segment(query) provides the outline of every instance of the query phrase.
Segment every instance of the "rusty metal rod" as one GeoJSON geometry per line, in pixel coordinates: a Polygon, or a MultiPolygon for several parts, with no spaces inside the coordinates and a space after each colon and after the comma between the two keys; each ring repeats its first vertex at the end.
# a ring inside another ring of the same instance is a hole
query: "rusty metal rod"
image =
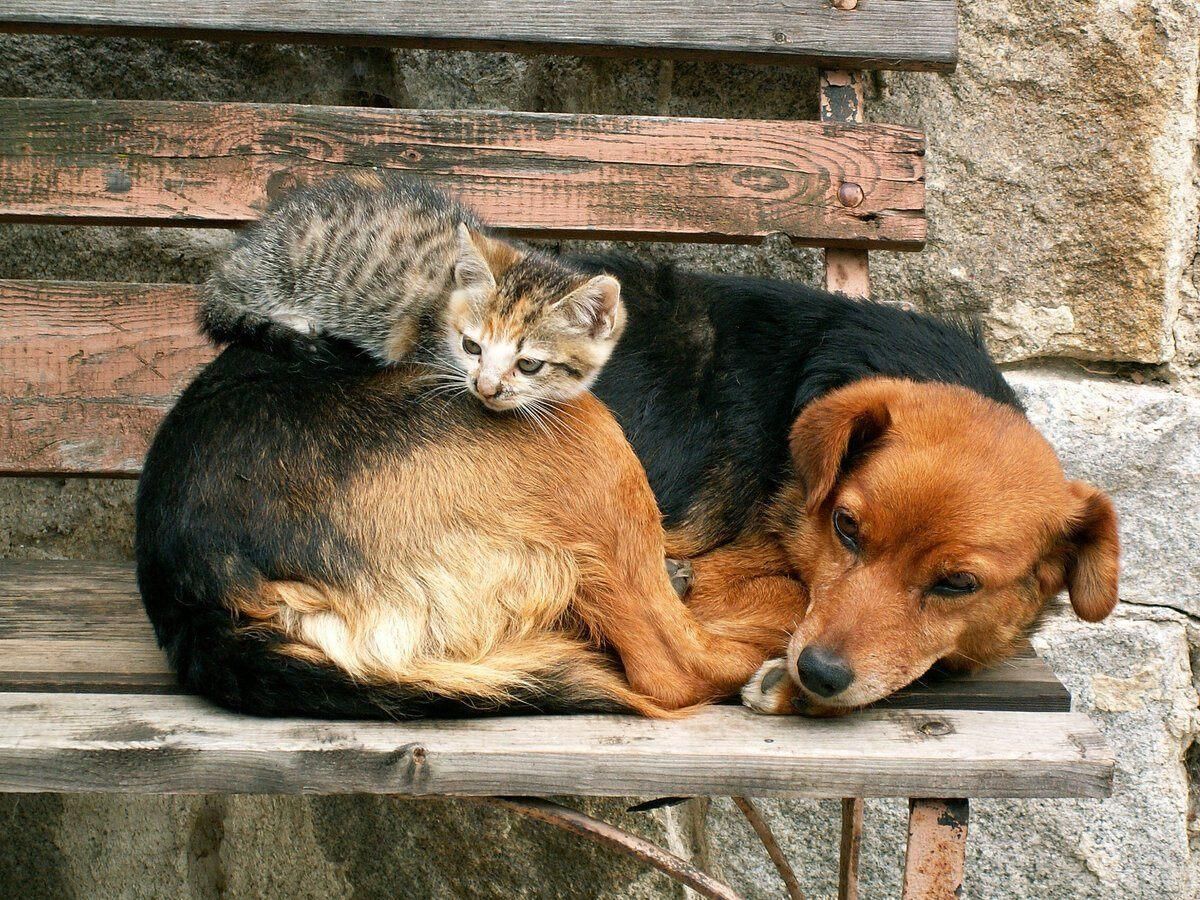
{"type": "Polygon", "coordinates": [[[640,860],[656,868],[705,897],[715,900],[741,900],[732,889],[708,875],[691,863],[663,849],[652,842],[573,809],[539,798],[525,797],[496,796],[468,798],[490,803],[583,837],[640,860]]]}
{"type": "Polygon", "coordinates": [[[839,858],[839,877],[838,900],[858,900],[858,874],[863,816],[863,800],[859,798],[843,798],[841,809],[841,834],[839,858]]]}
{"type": "Polygon", "coordinates": [[[759,838],[783,881],[788,894],[791,900],[805,900],[803,891],[794,872],[767,823],[757,808],[749,798],[735,796],[731,798],[743,814],[759,838]]]}

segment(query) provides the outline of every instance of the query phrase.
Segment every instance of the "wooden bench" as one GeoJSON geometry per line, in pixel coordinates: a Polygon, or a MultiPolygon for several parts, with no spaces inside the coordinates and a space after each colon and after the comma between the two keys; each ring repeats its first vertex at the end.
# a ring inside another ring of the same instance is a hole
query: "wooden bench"
{"type": "MultiPolygon", "coordinates": [[[[785,6],[753,0],[622,0],[606,3],[480,0],[466,19],[449,2],[177,0],[7,0],[0,9],[0,30],[253,40],[329,41],[409,46],[720,59],[822,66],[818,122],[398,110],[222,103],[0,99],[0,222],[234,227],[256,217],[273,193],[344,168],[381,166],[415,171],[466,197],[494,224],[521,235],[746,242],[777,232],[826,250],[826,286],[865,297],[868,248],[919,249],[925,239],[924,138],[912,128],[863,123],[863,68],[946,70],[955,65],[955,0],[794,0],[785,6]]],[[[466,722],[326,723],[242,718],[180,693],[152,639],[128,566],[81,562],[0,562],[0,788],[7,791],[377,793],[477,796],[634,853],[709,897],[732,897],[728,888],[657,847],[538,797],[561,795],[843,797],[841,897],[855,897],[862,797],[911,797],[905,897],[951,897],[961,882],[968,806],[967,797],[1103,797],[1109,793],[1113,760],[1099,734],[1033,652],[972,678],[926,679],[867,712],[837,720],[767,719],[728,705],[670,724],[620,716],[508,717],[466,722]]],[[[4,281],[0,283],[0,474],[135,477],[152,431],[179,390],[212,353],[193,328],[197,289],[191,285],[4,281]]],[[[738,802],[770,843],[751,802],[738,802]]]]}

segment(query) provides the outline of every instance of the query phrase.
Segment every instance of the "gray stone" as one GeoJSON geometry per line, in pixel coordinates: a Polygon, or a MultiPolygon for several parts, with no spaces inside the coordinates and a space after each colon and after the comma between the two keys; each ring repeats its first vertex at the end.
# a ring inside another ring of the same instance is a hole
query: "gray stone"
{"type": "Polygon", "coordinates": [[[960,4],[961,42],[958,71],[945,76],[899,73],[883,75],[878,99],[867,106],[873,119],[918,125],[928,133],[929,245],[920,255],[880,254],[878,267],[884,292],[940,309],[982,313],[993,348],[1006,360],[1059,355],[1161,363],[1173,356],[1172,322],[1183,301],[1185,273],[1196,250],[1197,47],[1200,42],[1200,7],[1192,0],[1146,0],[1079,4],[1018,0],[960,4]]]}
{"type": "MultiPolygon", "coordinates": [[[[150,900],[163,897],[220,898],[525,898],[681,900],[683,889],[656,870],[549,826],[477,802],[358,796],[308,798],[248,796],[176,797],[0,794],[0,895],[28,900],[150,900]]],[[[623,812],[630,800],[571,800],[572,804],[664,845],[683,840],[664,811],[633,815],[623,812]]]]}
{"type": "Polygon", "coordinates": [[[1200,617],[1200,429],[1200,400],[1159,387],[1104,380],[1071,373],[1019,372],[1008,375],[1027,406],[1029,416],[1055,446],[1070,476],[1087,480],[1109,491],[1119,512],[1122,544],[1121,597],[1127,601],[1168,606],[1200,617]]]}
{"type": "Polygon", "coordinates": [[[78,558],[120,560],[132,558],[132,530],[135,483],[129,480],[111,481],[92,479],[0,479],[0,558],[78,558]]]}

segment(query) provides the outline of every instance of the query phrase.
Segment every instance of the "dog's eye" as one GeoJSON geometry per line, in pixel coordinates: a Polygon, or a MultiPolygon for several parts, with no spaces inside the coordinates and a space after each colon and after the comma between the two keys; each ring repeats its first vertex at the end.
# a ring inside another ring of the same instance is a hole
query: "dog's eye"
{"type": "Polygon", "coordinates": [[[471,355],[477,356],[481,354],[481,346],[475,341],[463,334],[462,341],[462,346],[464,351],[471,355]]]}
{"type": "Polygon", "coordinates": [[[969,594],[978,591],[980,586],[977,578],[972,574],[965,572],[956,572],[945,576],[931,587],[931,592],[937,594],[951,596],[969,594]]]}
{"type": "Polygon", "coordinates": [[[521,372],[528,375],[534,374],[540,370],[544,365],[544,361],[530,358],[519,358],[516,365],[521,372]]]}
{"type": "Polygon", "coordinates": [[[832,523],[835,531],[842,544],[849,550],[856,553],[860,550],[859,535],[859,523],[846,509],[838,508],[833,512],[832,523]]]}

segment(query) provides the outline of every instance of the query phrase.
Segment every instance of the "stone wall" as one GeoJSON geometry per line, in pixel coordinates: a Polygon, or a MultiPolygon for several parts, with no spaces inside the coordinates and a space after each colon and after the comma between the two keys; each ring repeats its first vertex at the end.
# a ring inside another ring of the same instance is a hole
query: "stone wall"
{"type": "MultiPolygon", "coordinates": [[[[931,241],[922,254],[874,254],[876,294],[937,310],[968,310],[982,316],[991,345],[1072,472],[1110,489],[1120,510],[1126,555],[1122,605],[1109,623],[1087,627],[1059,608],[1036,638],[1043,652],[1106,734],[1119,757],[1115,796],[1104,802],[979,802],[974,805],[967,892],[975,897],[1200,897],[1198,682],[1200,650],[1200,296],[1198,288],[1200,14],[1192,0],[1111,0],[1082,4],[998,0],[962,4],[962,63],[954,75],[888,74],[872,78],[871,116],[921,127],[929,134],[931,241]]],[[[0,895],[18,897],[667,897],[680,893],[666,879],[543,828],[476,805],[373,798],[4,796],[0,796],[0,895]]],[[[16,36],[0,38],[0,95],[274,101],[392,106],[804,118],[815,115],[816,76],[808,69],[377,50],[16,36]]],[[[194,230],[0,227],[0,277],[199,280],[227,235],[194,230]]],[[[45,479],[0,481],[0,557],[130,558],[132,483],[45,479]]],[[[751,898],[783,896],[767,860],[727,801],[630,816],[616,800],[583,804],[702,860],[751,898]]],[[[836,803],[764,803],[764,807],[815,897],[833,895],[836,869],[836,803]]],[[[702,267],[816,281],[817,256],[770,239],[760,247],[643,246],[702,267]]],[[[863,870],[865,896],[895,896],[902,851],[903,812],[895,803],[868,803],[863,870]]]]}

